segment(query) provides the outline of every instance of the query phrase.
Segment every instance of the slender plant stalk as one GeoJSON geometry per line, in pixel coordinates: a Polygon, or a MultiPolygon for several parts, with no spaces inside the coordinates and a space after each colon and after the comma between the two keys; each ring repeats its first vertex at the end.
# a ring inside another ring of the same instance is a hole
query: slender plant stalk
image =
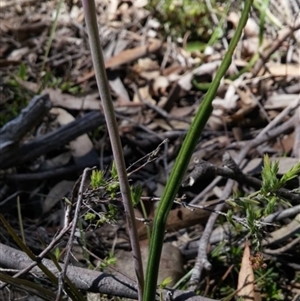
{"type": "Polygon", "coordinates": [[[20,202],[20,198],[18,195],[17,200],[17,207],[18,217],[20,229],[22,240],[25,245],[26,243],[25,235],[24,231],[22,215],[21,207],[20,202]]]}
{"type": "MultiPolygon", "coordinates": [[[[48,41],[47,41],[45,54],[42,63],[41,72],[44,72],[45,70],[46,63],[48,58],[51,47],[54,37],[55,32],[57,27],[59,15],[60,15],[60,11],[62,6],[63,0],[60,0],[56,8],[56,11],[55,18],[52,24],[48,41]]],[[[40,84],[39,90],[38,92],[40,93],[46,84],[46,83],[43,78],[40,84]]]]}
{"type": "Polygon", "coordinates": [[[114,158],[118,174],[120,189],[124,205],[125,212],[133,255],[134,264],[138,285],[138,294],[139,300],[142,300],[143,289],[144,285],[144,279],[141,255],[138,238],[133,207],[131,198],[130,187],[128,181],[125,163],[120,138],[118,132],[118,127],[115,115],[106,74],[103,56],[100,41],[97,23],[95,3],[94,0],[82,0],[85,18],[89,39],[95,73],[99,92],[102,102],[103,109],[110,138],[114,158]]]}
{"type": "Polygon", "coordinates": [[[144,295],[144,301],[154,301],[156,296],[156,290],[160,258],[163,244],[166,220],[174,200],[194,150],[206,123],[212,111],[212,102],[222,79],[231,63],[232,57],[245,25],[246,24],[253,0],[246,0],[244,3],[244,7],[240,21],[223,60],[217,73],[192,123],[177,158],[169,179],[167,183],[157,210],[154,220],[148,261],[144,295]]]}

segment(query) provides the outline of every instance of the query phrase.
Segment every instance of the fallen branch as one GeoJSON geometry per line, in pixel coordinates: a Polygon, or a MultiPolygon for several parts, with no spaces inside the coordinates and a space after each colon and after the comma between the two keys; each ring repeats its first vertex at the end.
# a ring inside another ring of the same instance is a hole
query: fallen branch
{"type": "Polygon", "coordinates": [[[20,115],[3,126],[0,131],[0,153],[3,161],[6,155],[10,155],[12,149],[16,146],[29,130],[33,128],[34,125],[38,124],[51,108],[51,102],[48,94],[40,96],[36,96],[30,101],[28,106],[21,111],[20,115]]]}
{"type": "MultiPolygon", "coordinates": [[[[212,164],[201,159],[195,166],[193,171],[189,177],[190,187],[196,181],[202,178],[209,176],[220,176],[234,180],[241,184],[248,185],[256,189],[260,189],[262,185],[262,181],[254,177],[244,174],[238,167],[234,170],[227,167],[219,167],[212,164]]],[[[281,188],[276,191],[277,195],[294,202],[300,201],[300,194],[293,193],[287,189],[281,188]]]]}
{"type": "MultiPolygon", "coordinates": [[[[97,127],[105,124],[105,120],[102,114],[97,111],[93,111],[58,129],[45,135],[36,138],[29,142],[14,148],[14,149],[9,152],[2,155],[0,163],[0,169],[5,169],[23,164],[40,156],[48,153],[65,145],[69,142],[73,140],[81,135],[86,133],[96,128],[97,127]]],[[[95,164],[96,162],[92,162],[95,164]]]]}
{"type": "MultiPolygon", "coordinates": [[[[127,298],[137,299],[137,289],[135,283],[129,283],[113,275],[73,266],[69,266],[66,275],[74,284],[77,288],[85,291],[105,294],[127,298]]],[[[25,268],[33,263],[24,252],[12,248],[0,243],[0,266],[3,268],[20,270],[25,268]]],[[[171,292],[173,296],[173,300],[180,301],[216,301],[215,299],[211,299],[199,296],[192,292],[186,291],[163,290],[163,300],[166,300],[167,296],[171,292]]],[[[42,262],[51,272],[58,276],[60,272],[51,260],[43,259],[42,262]]],[[[37,276],[44,277],[44,275],[40,269],[34,266],[31,271],[37,276]]]]}

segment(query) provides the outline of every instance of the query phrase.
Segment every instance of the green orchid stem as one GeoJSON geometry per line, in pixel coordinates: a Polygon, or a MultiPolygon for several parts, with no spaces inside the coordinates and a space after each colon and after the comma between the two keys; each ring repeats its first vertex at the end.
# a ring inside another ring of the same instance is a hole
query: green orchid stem
{"type": "Polygon", "coordinates": [[[156,296],[156,290],[160,258],[163,244],[166,220],[173,203],[192,155],[198,141],[208,119],[212,111],[212,103],[220,83],[231,63],[232,57],[245,25],[248,19],[248,15],[252,5],[253,0],[246,0],[244,3],[244,7],[241,18],[224,58],[216,75],[190,127],[171,173],[170,177],[167,183],[160,202],[154,219],[152,235],[150,245],[150,251],[148,261],[144,295],[143,301],[154,301],[156,296]]]}
{"type": "Polygon", "coordinates": [[[138,296],[139,300],[142,300],[144,281],[143,269],[141,255],[132,202],[130,187],[128,181],[127,174],[123,152],[118,130],[118,126],[115,115],[113,104],[110,93],[100,41],[97,22],[95,4],[94,0],[82,0],[85,18],[89,39],[95,73],[99,92],[108,130],[119,181],[120,190],[122,197],[130,239],[133,255],[133,260],[138,286],[138,296]]]}

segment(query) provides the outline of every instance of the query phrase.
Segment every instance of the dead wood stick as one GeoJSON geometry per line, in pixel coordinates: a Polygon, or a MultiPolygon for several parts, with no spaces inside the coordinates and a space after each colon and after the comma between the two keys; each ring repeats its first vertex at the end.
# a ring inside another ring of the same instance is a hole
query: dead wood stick
{"type": "MultiPolygon", "coordinates": [[[[199,160],[189,177],[190,181],[194,182],[200,180],[198,179],[204,178],[208,176],[220,176],[232,179],[238,182],[238,183],[251,186],[256,189],[260,189],[262,186],[262,181],[258,179],[251,176],[245,174],[240,170],[234,170],[224,167],[219,167],[209,162],[203,160],[199,160]]],[[[276,191],[277,195],[294,202],[300,202],[300,195],[292,192],[285,188],[281,188],[276,191]]],[[[188,185],[191,186],[193,185],[188,185]]]]}
{"type": "MultiPolygon", "coordinates": [[[[72,223],[70,234],[67,245],[66,249],[66,253],[64,259],[64,264],[59,274],[58,288],[56,296],[57,301],[61,298],[64,285],[65,285],[64,281],[66,280],[67,269],[68,269],[71,255],[71,251],[73,244],[75,234],[79,217],[80,209],[82,203],[83,197],[84,185],[89,172],[92,169],[88,168],[85,168],[81,179],[78,194],[74,216],[72,223]]],[[[66,210],[65,217],[65,227],[67,227],[70,222],[69,218],[72,206],[73,205],[68,205],[68,209],[66,210]]],[[[74,193],[77,189],[76,188],[76,183],[72,193],[73,198],[75,198],[74,193]]]]}
{"type": "Polygon", "coordinates": [[[38,124],[51,108],[51,102],[48,94],[44,95],[36,96],[30,101],[27,107],[22,110],[19,116],[9,122],[1,128],[0,133],[0,153],[4,158],[2,156],[2,161],[5,157],[11,150],[23,137],[34,125],[38,124]]]}
{"type": "MultiPolygon", "coordinates": [[[[209,218],[207,222],[204,230],[198,244],[198,252],[192,275],[189,284],[189,289],[194,291],[198,287],[201,276],[203,269],[210,270],[212,266],[207,257],[207,248],[213,229],[215,223],[218,217],[218,213],[212,213],[209,218]]],[[[233,185],[233,180],[228,180],[224,189],[222,193],[222,199],[227,199],[231,193],[233,185]]],[[[224,210],[225,204],[221,203],[215,207],[216,212],[224,210]]]]}
{"type": "Polygon", "coordinates": [[[105,124],[105,120],[102,114],[97,111],[93,111],[74,121],[68,124],[61,127],[55,131],[49,133],[43,136],[35,138],[35,139],[25,144],[19,146],[14,149],[10,152],[3,155],[0,162],[0,169],[4,169],[20,165],[25,163],[49,152],[64,146],[69,142],[73,140],[79,136],[88,132],[92,130],[101,125],[105,124]]]}
{"type": "MultiPolygon", "coordinates": [[[[115,276],[109,274],[91,270],[73,266],[69,266],[67,272],[67,276],[74,284],[77,288],[86,291],[105,294],[127,298],[137,299],[137,292],[136,285],[132,283],[129,283],[115,276]]],[[[4,268],[15,269],[19,270],[25,268],[34,262],[23,252],[0,243],[0,266],[4,268]]],[[[216,300],[198,296],[192,292],[182,291],[176,290],[178,291],[170,291],[173,293],[173,297],[178,301],[216,301],[216,300]]],[[[51,260],[46,259],[42,259],[42,263],[51,271],[58,276],[59,271],[58,270],[51,260]]],[[[36,265],[31,271],[40,277],[44,278],[44,274],[36,265]]],[[[169,290],[163,290],[163,300],[165,300],[169,290]]]]}
{"type": "MultiPolygon", "coordinates": [[[[95,166],[99,167],[99,160],[96,162],[89,161],[83,166],[76,164],[61,167],[49,170],[41,171],[33,173],[24,173],[8,174],[3,176],[6,180],[11,181],[30,181],[43,180],[52,178],[57,177],[61,177],[79,172],[80,172],[86,167],[91,167],[95,166]]],[[[140,134],[136,132],[136,140],[133,141],[132,144],[140,146],[143,148],[148,148],[159,143],[166,138],[170,139],[174,139],[182,136],[187,133],[184,131],[171,131],[160,134],[153,135],[151,136],[147,136],[147,140],[140,134]],[[139,137],[144,139],[138,139],[139,137]]],[[[108,165],[114,159],[110,155],[103,158],[103,164],[108,165]]],[[[132,154],[132,149],[125,149],[124,152],[125,158],[129,158],[132,154]]]]}

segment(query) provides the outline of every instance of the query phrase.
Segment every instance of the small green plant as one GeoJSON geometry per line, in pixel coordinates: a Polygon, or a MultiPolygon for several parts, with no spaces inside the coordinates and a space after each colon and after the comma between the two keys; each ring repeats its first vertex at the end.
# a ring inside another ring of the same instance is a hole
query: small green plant
{"type": "Polygon", "coordinates": [[[7,99],[0,104],[1,113],[0,116],[0,127],[1,127],[14,118],[18,116],[23,108],[27,106],[28,102],[32,97],[33,93],[25,89],[22,85],[18,79],[26,81],[28,78],[28,74],[26,65],[22,62],[15,74],[13,74],[11,78],[5,80],[5,82],[1,88],[3,89],[2,93],[10,95],[7,99]]]}
{"type": "Polygon", "coordinates": [[[110,223],[115,223],[118,211],[116,207],[110,204],[108,206],[108,211],[104,213],[101,213],[101,217],[98,222],[97,221],[96,228],[99,224],[110,223]]]}
{"type": "Polygon", "coordinates": [[[84,92],[82,88],[78,85],[73,84],[72,82],[68,80],[61,77],[57,77],[54,73],[49,71],[44,71],[41,80],[43,83],[41,87],[40,86],[40,91],[41,91],[46,88],[60,89],[63,92],[71,94],[77,94],[82,93],[84,92]]]}
{"type": "Polygon", "coordinates": [[[133,205],[135,208],[140,202],[140,201],[142,194],[143,190],[141,185],[138,185],[134,187],[132,185],[130,188],[131,194],[133,205]]]}
{"type": "Polygon", "coordinates": [[[265,216],[273,212],[278,204],[282,203],[286,205],[290,206],[289,202],[288,202],[277,195],[277,191],[282,188],[286,185],[288,181],[292,180],[300,174],[300,162],[295,165],[278,180],[279,162],[272,162],[267,154],[264,157],[264,166],[261,174],[262,178],[262,185],[261,189],[257,192],[248,197],[251,198],[255,201],[262,202],[264,203],[265,208],[262,212],[262,215],[265,216]]]}
{"type": "Polygon", "coordinates": [[[17,75],[19,78],[25,81],[28,79],[27,70],[27,69],[26,65],[22,62],[21,61],[17,75]]]}
{"type": "MultiPolygon", "coordinates": [[[[90,181],[90,186],[87,192],[85,197],[88,210],[84,215],[84,220],[90,222],[90,224],[97,228],[100,225],[104,223],[113,223],[116,221],[118,213],[118,208],[112,204],[112,201],[115,201],[120,190],[118,178],[115,163],[113,163],[110,172],[110,176],[105,177],[105,172],[101,170],[92,170],[90,181]],[[107,212],[102,212],[94,211],[90,205],[93,204],[102,203],[100,202],[108,203],[107,208],[107,212]]],[[[133,205],[136,206],[140,203],[140,199],[142,194],[142,188],[140,185],[134,186],[136,187],[130,186],[131,197],[133,201],[133,205]]]]}
{"type": "Polygon", "coordinates": [[[55,18],[52,24],[50,31],[49,39],[47,41],[45,53],[44,58],[42,62],[41,73],[42,74],[44,73],[44,77],[43,75],[40,85],[39,92],[40,92],[46,87],[49,80],[49,77],[52,75],[47,73],[45,73],[46,68],[46,64],[50,51],[54,37],[56,29],[58,22],[58,20],[63,2],[63,0],[60,0],[57,5],[55,12],[55,18]]]}
{"type": "Polygon", "coordinates": [[[227,242],[224,241],[220,242],[218,246],[214,248],[210,254],[211,257],[213,258],[220,259],[218,258],[222,255],[224,247],[225,247],[226,243],[227,242]]]}
{"type": "Polygon", "coordinates": [[[165,288],[172,282],[172,278],[170,277],[165,278],[162,282],[161,282],[159,286],[161,288],[159,289],[163,289],[165,288]]]}
{"type": "Polygon", "coordinates": [[[57,260],[59,260],[61,255],[61,252],[59,248],[57,246],[54,250],[54,255],[57,260]]]}
{"type": "Polygon", "coordinates": [[[109,252],[109,254],[100,264],[100,268],[103,269],[104,269],[110,266],[115,265],[117,259],[116,258],[114,254],[112,253],[114,252],[109,252]]]}
{"type": "Polygon", "coordinates": [[[112,167],[110,172],[113,179],[116,180],[118,179],[118,175],[115,161],[113,161],[112,167]]]}
{"type": "Polygon", "coordinates": [[[75,86],[72,82],[66,81],[63,81],[59,87],[60,88],[62,92],[66,92],[70,94],[76,95],[84,92],[80,86],[76,85],[75,86]]]}
{"type": "Polygon", "coordinates": [[[99,190],[103,190],[110,195],[109,199],[114,199],[116,196],[116,194],[119,190],[119,186],[118,177],[115,164],[114,162],[110,171],[111,179],[108,180],[104,179],[104,171],[100,170],[93,170],[91,176],[91,189],[99,191],[99,190]]]}
{"type": "Polygon", "coordinates": [[[89,221],[93,222],[96,218],[96,214],[91,212],[87,212],[86,214],[85,212],[84,219],[85,221],[89,221]]]}
{"type": "Polygon", "coordinates": [[[272,162],[267,154],[264,157],[264,166],[261,173],[262,179],[262,184],[261,189],[247,196],[242,197],[238,197],[232,200],[228,200],[227,203],[231,205],[235,208],[239,208],[245,214],[245,218],[235,218],[233,210],[229,210],[227,214],[227,221],[236,227],[239,224],[247,228],[253,239],[252,243],[256,245],[256,249],[260,249],[260,243],[263,237],[263,231],[260,230],[266,225],[262,222],[263,218],[277,210],[279,205],[291,206],[289,202],[278,196],[278,190],[286,185],[286,183],[299,175],[300,171],[300,162],[295,165],[280,178],[278,178],[279,162],[272,162]]]}
{"type": "Polygon", "coordinates": [[[232,287],[228,285],[225,285],[220,288],[220,292],[221,296],[227,296],[222,299],[222,301],[227,301],[232,300],[232,298],[235,294],[235,289],[232,287]]]}
{"type": "MultiPolygon", "coordinates": [[[[189,31],[191,40],[196,41],[202,40],[207,42],[213,33],[214,24],[211,18],[211,14],[209,9],[204,1],[183,0],[179,1],[169,0],[165,1],[155,0],[149,1],[149,10],[155,11],[155,17],[159,19],[161,24],[164,24],[166,33],[180,39],[189,31]]],[[[212,6],[216,14],[222,14],[221,1],[211,1],[212,6]]]]}
{"type": "Polygon", "coordinates": [[[257,281],[257,285],[261,291],[261,295],[263,296],[265,301],[285,300],[284,296],[281,289],[278,286],[279,280],[280,282],[280,277],[278,273],[274,271],[273,267],[268,269],[269,270],[265,270],[261,268],[260,268],[256,270],[255,271],[257,281]]]}
{"type": "Polygon", "coordinates": [[[103,179],[104,175],[104,171],[100,170],[92,170],[91,179],[91,187],[92,189],[96,189],[100,187],[101,186],[106,184],[106,181],[103,179]]]}
{"type": "MultiPolygon", "coordinates": [[[[172,278],[170,277],[165,278],[161,283],[160,282],[159,288],[162,290],[166,288],[172,281],[172,278]]],[[[161,291],[160,294],[160,301],[163,301],[163,296],[161,291]]]]}

